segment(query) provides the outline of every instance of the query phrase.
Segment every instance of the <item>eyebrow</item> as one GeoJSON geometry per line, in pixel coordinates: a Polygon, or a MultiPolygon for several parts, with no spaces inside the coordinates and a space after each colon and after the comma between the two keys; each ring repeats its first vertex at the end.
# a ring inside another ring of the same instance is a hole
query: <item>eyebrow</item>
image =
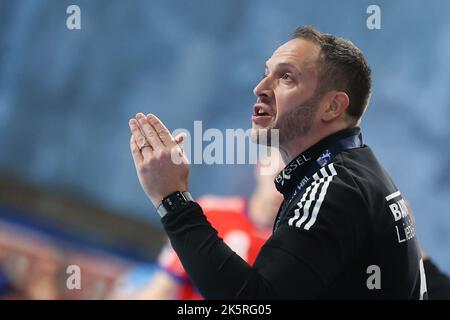
{"type": "MultiPolygon", "coordinates": [[[[277,64],[275,68],[281,68],[285,67],[294,69],[295,70],[301,75],[302,73],[296,66],[290,63],[286,62],[282,62],[282,63],[277,64]]],[[[269,69],[266,61],[265,65],[265,69],[269,69]]]]}

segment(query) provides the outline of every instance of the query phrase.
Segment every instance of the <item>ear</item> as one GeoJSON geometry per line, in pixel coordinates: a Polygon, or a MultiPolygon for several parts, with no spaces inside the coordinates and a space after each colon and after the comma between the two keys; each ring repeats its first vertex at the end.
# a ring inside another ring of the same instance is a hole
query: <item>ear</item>
{"type": "Polygon", "coordinates": [[[328,93],[329,97],[327,97],[328,103],[322,116],[322,120],[327,121],[325,122],[331,121],[341,116],[347,109],[349,105],[349,97],[345,92],[341,91],[332,91],[328,93]]]}

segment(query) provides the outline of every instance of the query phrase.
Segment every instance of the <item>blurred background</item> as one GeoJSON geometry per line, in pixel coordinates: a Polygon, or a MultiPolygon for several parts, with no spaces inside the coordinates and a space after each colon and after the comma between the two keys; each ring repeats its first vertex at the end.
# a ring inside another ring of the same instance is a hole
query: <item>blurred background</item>
{"type": "MultiPolygon", "coordinates": [[[[251,109],[255,99],[252,90],[264,72],[264,62],[298,25],[315,25],[320,30],[350,39],[361,48],[373,70],[373,95],[362,126],[366,143],[371,146],[402,192],[411,203],[415,213],[418,237],[426,251],[446,272],[450,272],[450,147],[450,59],[450,2],[444,0],[422,1],[387,1],[209,0],[176,1],[150,0],[115,1],[109,0],[72,1],[58,0],[0,0],[0,296],[37,299],[68,298],[102,299],[125,279],[128,286],[137,286],[152,273],[154,260],[165,239],[156,212],[139,186],[129,149],[128,119],[139,111],[156,113],[172,131],[177,128],[193,129],[193,120],[202,120],[204,129],[249,128],[251,109]],[[79,265],[83,271],[82,290],[66,290],[65,283],[67,278],[66,267],[72,264],[79,265]],[[366,28],[367,8],[371,3],[381,7],[381,31],[366,28]],[[81,8],[81,30],[68,30],[66,9],[73,3],[81,8]]],[[[192,165],[190,190],[195,197],[208,193],[223,195],[249,195],[252,189],[252,167],[248,165],[192,165]]]]}

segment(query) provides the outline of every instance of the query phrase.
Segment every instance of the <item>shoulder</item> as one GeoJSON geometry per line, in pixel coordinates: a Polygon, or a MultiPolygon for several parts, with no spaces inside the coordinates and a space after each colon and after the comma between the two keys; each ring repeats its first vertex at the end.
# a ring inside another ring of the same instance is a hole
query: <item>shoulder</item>
{"type": "Polygon", "coordinates": [[[345,221],[354,223],[357,220],[364,220],[363,216],[367,211],[367,205],[359,187],[352,177],[347,167],[340,161],[335,161],[323,167],[314,173],[303,190],[296,197],[291,205],[286,217],[285,221],[289,226],[303,229],[307,231],[313,227],[324,223],[329,225],[340,224],[345,221]]]}
{"type": "Polygon", "coordinates": [[[352,168],[350,168],[342,161],[337,160],[337,161],[330,163],[316,171],[312,176],[303,194],[304,197],[310,197],[314,196],[323,201],[323,200],[338,197],[345,195],[350,196],[353,198],[358,198],[362,196],[360,188],[352,173],[352,168]]]}
{"type": "Polygon", "coordinates": [[[368,207],[380,206],[381,204],[385,202],[385,198],[398,190],[388,173],[379,162],[370,147],[366,146],[362,148],[354,149],[343,152],[336,157],[336,166],[340,167],[340,177],[346,181],[348,185],[352,185],[359,190],[365,201],[368,207]]]}

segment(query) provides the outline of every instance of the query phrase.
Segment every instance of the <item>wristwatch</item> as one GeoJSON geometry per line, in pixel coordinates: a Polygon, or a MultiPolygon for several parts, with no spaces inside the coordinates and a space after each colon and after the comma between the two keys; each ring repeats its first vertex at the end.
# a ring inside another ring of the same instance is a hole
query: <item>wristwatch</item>
{"type": "Polygon", "coordinates": [[[185,207],[190,203],[188,202],[193,202],[194,200],[190,193],[186,191],[184,192],[177,191],[165,197],[162,201],[162,202],[157,209],[157,211],[162,219],[168,212],[176,211],[185,207]]]}

